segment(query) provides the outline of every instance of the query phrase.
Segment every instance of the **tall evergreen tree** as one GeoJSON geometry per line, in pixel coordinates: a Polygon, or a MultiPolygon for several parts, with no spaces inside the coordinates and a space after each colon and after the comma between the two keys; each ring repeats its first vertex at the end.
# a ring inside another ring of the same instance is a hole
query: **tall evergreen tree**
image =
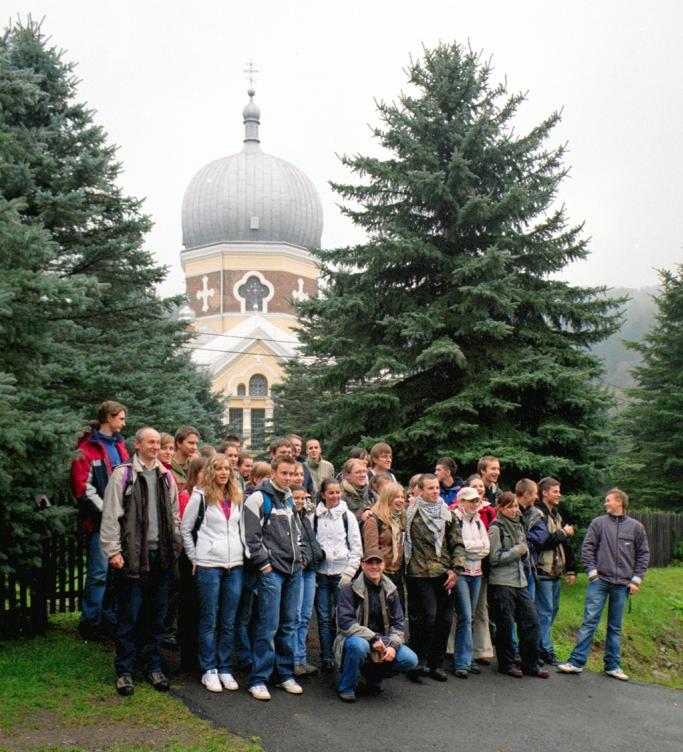
{"type": "Polygon", "coordinates": [[[622,415],[630,440],[624,470],[624,483],[633,493],[639,503],[683,510],[683,265],[678,265],[676,272],[662,271],[660,275],[662,291],[654,297],[657,306],[656,323],[641,343],[629,343],[630,347],[641,354],[643,363],[632,371],[639,387],[626,392],[633,399],[622,415]]]}
{"type": "Polygon", "coordinates": [[[181,423],[195,423],[208,440],[214,437],[222,423],[223,405],[210,391],[209,377],[191,363],[186,325],[169,315],[181,299],[160,299],[153,288],[166,274],[142,244],[150,223],[137,200],[124,195],[116,183],[121,168],[103,130],[93,123],[93,113],[77,100],[73,65],[63,61],[62,53],[49,46],[38,25],[31,23],[10,27],[0,39],[0,380],[0,568],[11,568],[37,560],[41,541],[66,510],[53,509],[37,514],[34,497],[66,487],[69,465],[80,430],[102,400],[115,398],[130,407],[130,430],[147,423],[171,431],[181,423]]]}
{"type": "Polygon", "coordinates": [[[317,420],[310,428],[326,439],[332,455],[359,441],[388,440],[405,471],[427,468],[440,454],[452,454],[470,468],[483,453],[497,454],[506,466],[507,477],[552,473],[576,489],[588,485],[604,441],[606,395],[597,383],[599,363],[586,349],[615,330],[618,317],[602,288],[577,288],[555,277],[567,264],[588,254],[581,226],[569,226],[563,208],[554,207],[558,187],[565,174],[563,146],[548,147],[548,139],[560,116],[556,112],[527,133],[518,136],[512,125],[524,95],[507,93],[505,86],[491,84],[491,68],[475,54],[453,43],[426,52],[407,69],[411,90],[392,104],[377,104],[382,125],[373,131],[386,156],[345,156],[342,160],[358,180],[333,186],[345,202],[344,213],[367,232],[367,242],[351,247],[317,252],[322,266],[322,296],[299,305],[303,362],[289,365],[287,381],[279,391],[278,416],[297,410],[304,394],[318,403],[317,420]]]}
{"type": "Polygon", "coordinates": [[[37,23],[9,27],[0,46],[5,81],[0,126],[6,144],[4,169],[0,173],[0,191],[6,199],[22,198],[21,217],[45,227],[58,250],[49,269],[61,279],[85,276],[97,283],[98,292],[77,316],[67,310],[53,319],[64,322],[54,336],[69,347],[53,351],[53,361],[62,368],[53,395],[54,402],[88,415],[103,398],[114,397],[129,406],[132,427],[150,423],[169,430],[182,421],[195,423],[209,440],[215,436],[222,424],[223,404],[211,394],[209,376],[192,365],[185,324],[169,315],[182,299],[178,298],[161,299],[154,288],[165,278],[166,268],[157,264],[143,240],[151,225],[138,199],[125,195],[117,183],[122,168],[104,130],[94,123],[94,112],[78,100],[74,64],[64,60],[64,53],[49,45],[37,23]],[[69,326],[75,322],[81,329],[74,338],[69,326]]]}

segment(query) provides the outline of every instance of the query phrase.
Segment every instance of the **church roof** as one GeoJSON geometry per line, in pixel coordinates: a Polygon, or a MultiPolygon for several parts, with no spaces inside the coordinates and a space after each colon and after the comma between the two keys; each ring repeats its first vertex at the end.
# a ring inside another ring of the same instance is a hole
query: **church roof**
{"type": "Polygon", "coordinates": [[[241,152],[214,161],[201,168],[191,180],[185,192],[182,209],[183,246],[189,249],[220,242],[283,242],[307,248],[320,248],[323,220],[322,207],[319,195],[309,178],[293,164],[261,151],[258,129],[260,122],[260,110],[254,101],[254,90],[249,89],[250,100],[243,111],[245,130],[244,146],[241,152]]]}

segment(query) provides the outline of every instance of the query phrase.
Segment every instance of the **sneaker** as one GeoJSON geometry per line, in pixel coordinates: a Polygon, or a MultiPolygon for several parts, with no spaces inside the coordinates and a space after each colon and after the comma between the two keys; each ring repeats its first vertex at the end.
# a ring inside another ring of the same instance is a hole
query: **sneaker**
{"type": "Polygon", "coordinates": [[[345,693],[339,692],[338,696],[341,701],[347,703],[354,703],[356,700],[356,696],[354,692],[349,692],[345,693]]]}
{"type": "Polygon", "coordinates": [[[208,691],[217,693],[222,691],[221,680],[220,682],[217,670],[214,669],[206,671],[202,676],[201,681],[208,691]]]}
{"type": "Polygon", "coordinates": [[[153,671],[148,674],[148,678],[154,689],[160,692],[164,692],[169,691],[170,687],[170,683],[166,676],[160,671],[153,671]]]}
{"type": "Polygon", "coordinates": [[[254,699],[264,701],[268,701],[272,698],[265,684],[257,684],[247,689],[254,699]]]}
{"type": "Polygon", "coordinates": [[[621,681],[628,681],[629,678],[620,667],[610,670],[605,670],[606,675],[621,681]]]}
{"type": "Polygon", "coordinates": [[[557,668],[558,672],[562,673],[573,674],[578,674],[583,671],[583,667],[578,667],[570,662],[558,664],[557,668]]]}
{"type": "Polygon", "coordinates": [[[300,695],[303,694],[303,688],[298,684],[294,678],[290,678],[285,681],[280,683],[277,686],[282,689],[283,689],[288,693],[296,695],[300,695]]]}
{"type": "Polygon", "coordinates": [[[468,677],[468,670],[466,669],[454,669],[453,672],[456,677],[462,679],[467,679],[468,677]]]}
{"type": "Polygon", "coordinates": [[[235,691],[239,689],[239,685],[232,675],[232,674],[226,672],[224,673],[219,673],[218,676],[221,685],[226,689],[231,691],[235,691]]]}
{"type": "Polygon", "coordinates": [[[294,667],[294,676],[297,677],[312,675],[316,674],[318,671],[317,667],[307,663],[302,664],[296,664],[294,667]]]}
{"type": "Polygon", "coordinates": [[[116,678],[116,689],[118,694],[124,696],[131,696],[134,692],[134,687],[131,675],[123,675],[116,678]]]}
{"type": "Polygon", "coordinates": [[[560,661],[554,653],[541,653],[540,658],[543,664],[553,666],[559,666],[560,661]]]}

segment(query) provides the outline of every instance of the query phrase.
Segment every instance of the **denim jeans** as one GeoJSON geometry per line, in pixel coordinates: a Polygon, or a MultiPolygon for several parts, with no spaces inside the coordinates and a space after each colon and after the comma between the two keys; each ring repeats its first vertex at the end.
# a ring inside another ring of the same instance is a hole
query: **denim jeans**
{"type": "MultiPolygon", "coordinates": [[[[113,625],[116,621],[115,611],[111,603],[105,603],[105,593],[107,588],[108,560],[101,546],[100,535],[98,530],[87,535],[85,542],[85,549],[87,553],[87,576],[81,600],[81,612],[80,623],[90,627],[113,625]]],[[[107,601],[111,600],[108,596],[107,601]]]]}
{"type": "Polygon", "coordinates": [[[301,596],[302,580],[301,569],[292,574],[285,574],[272,570],[269,574],[257,573],[257,619],[252,649],[252,667],[248,682],[248,687],[267,683],[275,669],[279,681],[283,682],[293,677],[295,643],[296,639],[297,613],[301,596]]]}
{"type": "Polygon", "coordinates": [[[303,665],[307,663],[307,656],[306,643],[314,602],[316,590],[316,573],[312,570],[307,570],[302,573],[302,582],[301,597],[297,614],[296,644],[295,648],[294,661],[295,665],[303,665]]]}
{"type": "Polygon", "coordinates": [[[472,627],[473,615],[478,599],[481,583],[481,575],[459,575],[455,589],[455,606],[457,614],[457,621],[455,637],[453,669],[468,669],[472,663],[473,657],[473,646],[472,627]]]}
{"type": "Polygon", "coordinates": [[[536,584],[535,601],[539,624],[539,638],[541,654],[554,655],[554,648],[551,636],[551,628],[559,609],[561,582],[560,578],[554,579],[539,579],[536,584]]]}
{"type": "Polygon", "coordinates": [[[320,643],[320,656],[322,661],[333,661],[334,657],[332,648],[336,633],[336,609],[339,584],[342,575],[329,575],[317,573],[317,581],[316,608],[318,623],[320,643]]]}
{"type": "Polygon", "coordinates": [[[236,620],[236,646],[235,650],[237,663],[239,667],[251,669],[252,660],[252,647],[255,631],[255,620],[254,607],[256,599],[256,575],[252,568],[246,568],[243,579],[243,587],[236,620]]]}
{"type": "Polygon", "coordinates": [[[118,574],[117,593],[118,613],[115,666],[117,676],[133,673],[136,651],[146,672],[161,671],[160,641],[163,634],[169,591],[173,572],[172,568],[162,569],[159,562],[158,551],[149,551],[150,572],[141,572],[139,578],[131,578],[122,574],[118,574]]]}
{"type": "Polygon", "coordinates": [[[620,652],[622,617],[628,597],[628,586],[612,584],[598,578],[589,583],[586,596],[583,622],[576,636],[576,643],[569,657],[569,662],[578,667],[583,667],[587,661],[595,631],[597,627],[606,601],[609,600],[608,610],[604,660],[604,668],[609,671],[620,667],[620,652]]]}
{"type": "Polygon", "coordinates": [[[235,631],[236,616],[242,590],[243,576],[243,566],[230,568],[197,566],[195,574],[200,606],[198,634],[198,658],[202,673],[215,668],[220,673],[232,673],[232,655],[235,631]]]}
{"type": "Polygon", "coordinates": [[[369,660],[370,644],[367,639],[356,636],[348,636],[344,642],[340,682],[338,686],[339,693],[346,694],[354,692],[359,682],[360,672],[364,674],[368,685],[381,686],[383,679],[398,673],[416,669],[418,661],[417,656],[410,648],[404,645],[398,649],[394,661],[385,663],[377,664],[369,660]]]}

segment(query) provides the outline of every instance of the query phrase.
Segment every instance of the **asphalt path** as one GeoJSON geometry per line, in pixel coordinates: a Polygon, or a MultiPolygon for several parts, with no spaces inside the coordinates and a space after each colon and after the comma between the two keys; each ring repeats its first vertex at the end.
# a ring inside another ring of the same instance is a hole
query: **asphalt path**
{"type": "Polygon", "coordinates": [[[463,750],[470,752],[611,752],[683,752],[683,692],[635,682],[621,682],[601,674],[561,675],[553,673],[548,680],[526,677],[518,679],[498,674],[493,667],[484,667],[482,675],[461,680],[451,676],[446,684],[427,679],[417,686],[401,675],[386,681],[383,695],[359,698],[355,704],[344,704],[337,698],[334,675],[315,676],[301,682],[305,693],[295,697],[273,687],[271,702],[257,702],[246,691],[245,676],[236,674],[241,689],[236,692],[209,693],[193,676],[175,680],[173,691],[196,714],[243,737],[259,736],[267,752],[428,752],[463,750]]]}

